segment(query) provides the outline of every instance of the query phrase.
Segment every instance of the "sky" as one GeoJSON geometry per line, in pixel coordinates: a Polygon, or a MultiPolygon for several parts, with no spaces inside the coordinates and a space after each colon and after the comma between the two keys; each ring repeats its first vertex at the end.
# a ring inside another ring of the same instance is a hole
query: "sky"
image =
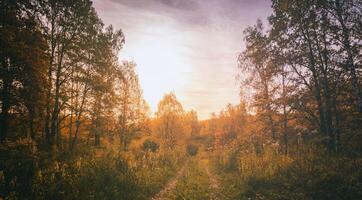
{"type": "Polygon", "coordinates": [[[239,103],[239,85],[236,77],[238,73],[237,62],[237,56],[244,49],[243,33],[244,29],[255,24],[258,18],[266,22],[267,17],[271,14],[271,0],[94,0],[93,4],[99,16],[105,25],[112,24],[114,28],[120,29],[124,32],[126,40],[125,44],[119,55],[119,60],[133,60],[137,65],[137,70],[144,96],[154,113],[157,109],[158,103],[166,93],[174,92],[186,111],[192,109],[197,111],[200,119],[207,119],[213,111],[217,113],[229,103],[235,104],[239,103]]]}

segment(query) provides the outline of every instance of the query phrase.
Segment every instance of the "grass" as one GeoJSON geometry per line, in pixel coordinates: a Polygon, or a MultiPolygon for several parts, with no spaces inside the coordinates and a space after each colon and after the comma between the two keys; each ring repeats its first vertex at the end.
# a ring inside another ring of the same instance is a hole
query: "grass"
{"type": "Polygon", "coordinates": [[[188,164],[185,170],[185,173],[178,182],[175,189],[171,193],[167,195],[166,199],[185,200],[200,200],[209,199],[211,194],[210,183],[209,177],[207,175],[205,169],[206,160],[199,156],[190,159],[188,164]]]}
{"type": "Polygon", "coordinates": [[[180,156],[164,153],[150,153],[150,155],[142,155],[136,156],[131,152],[117,152],[104,149],[98,149],[93,154],[88,151],[85,155],[77,151],[75,155],[69,154],[58,156],[50,161],[41,163],[39,160],[50,160],[46,158],[39,159],[37,156],[33,156],[14,150],[0,149],[0,198],[9,199],[126,199],[134,199],[141,200],[150,198],[162,188],[169,178],[174,176],[182,162],[182,156],[180,156]]]}
{"type": "Polygon", "coordinates": [[[270,153],[266,153],[262,155],[244,154],[239,154],[235,162],[237,162],[237,169],[231,170],[224,169],[228,164],[217,159],[225,158],[216,156],[213,159],[213,171],[218,174],[223,186],[222,191],[228,197],[225,199],[242,200],[260,200],[258,199],[279,200],[285,199],[292,200],[324,200],[331,199],[335,200],[352,199],[362,199],[362,186],[361,182],[362,178],[362,159],[352,159],[341,156],[327,155],[308,154],[298,157],[287,156],[270,153]]]}

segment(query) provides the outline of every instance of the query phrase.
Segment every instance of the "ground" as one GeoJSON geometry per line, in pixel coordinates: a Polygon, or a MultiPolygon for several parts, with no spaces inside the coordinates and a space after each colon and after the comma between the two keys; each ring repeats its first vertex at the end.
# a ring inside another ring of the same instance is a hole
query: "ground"
{"type": "Polygon", "coordinates": [[[161,191],[152,198],[152,200],[204,200],[208,199],[213,200],[224,200],[223,195],[220,188],[220,184],[218,178],[209,168],[209,161],[206,155],[200,155],[189,158],[174,177],[167,183],[161,191]]]}

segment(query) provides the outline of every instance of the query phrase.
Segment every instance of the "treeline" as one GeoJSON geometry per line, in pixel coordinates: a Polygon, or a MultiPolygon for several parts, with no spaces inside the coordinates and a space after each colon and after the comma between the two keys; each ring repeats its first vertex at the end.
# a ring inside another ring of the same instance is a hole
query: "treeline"
{"type": "Polygon", "coordinates": [[[294,1],[290,0],[272,1],[273,14],[268,18],[268,24],[265,29],[260,19],[255,25],[244,30],[245,48],[238,57],[240,73],[242,103],[235,106],[227,106],[224,110],[207,121],[209,132],[215,139],[212,157],[214,168],[219,174],[224,186],[223,190],[228,199],[356,199],[362,198],[361,187],[361,143],[362,139],[361,124],[361,64],[362,31],[361,27],[362,9],[361,1],[349,0],[294,1]]]}
{"type": "MultiPolygon", "coordinates": [[[[159,104],[156,116],[152,118],[148,105],[143,96],[136,70],[136,64],[131,61],[119,61],[118,56],[126,39],[121,30],[116,30],[111,26],[106,27],[98,16],[90,0],[28,0],[24,1],[2,0],[0,4],[0,100],[1,104],[0,119],[0,198],[9,199],[148,199],[161,189],[183,163],[190,135],[198,133],[198,120],[196,111],[186,112],[173,93],[167,94],[159,104]]],[[[189,154],[198,153],[193,145],[189,154]]]]}
{"type": "Polygon", "coordinates": [[[256,25],[245,30],[246,49],[240,54],[239,61],[243,82],[243,89],[252,91],[251,97],[253,110],[263,123],[260,131],[269,136],[271,140],[280,142],[283,147],[284,154],[288,154],[288,144],[290,135],[298,132],[301,136],[312,135],[318,135],[320,147],[325,147],[330,153],[345,150],[357,150],[359,145],[353,142],[360,141],[361,136],[359,123],[361,119],[361,76],[360,72],[361,60],[361,49],[362,31],[361,26],[362,6],[361,2],[352,0],[344,1],[334,1],[272,1],[273,14],[269,18],[270,29],[264,30],[260,20],[256,25]]]}
{"type": "Polygon", "coordinates": [[[129,61],[119,61],[118,56],[126,39],[121,30],[114,30],[112,26],[106,27],[98,16],[89,0],[37,0],[19,1],[5,0],[0,2],[0,56],[1,60],[0,77],[0,100],[1,104],[0,123],[0,198],[9,199],[148,199],[158,192],[175,173],[183,163],[188,152],[193,155],[197,153],[197,147],[188,144],[191,135],[197,135],[199,130],[197,115],[195,111],[185,111],[174,93],[166,94],[159,104],[156,115],[152,118],[148,105],[143,96],[136,70],[136,63],[129,61]]]}
{"type": "Polygon", "coordinates": [[[100,137],[110,133],[119,135],[123,143],[126,132],[130,134],[143,130],[143,123],[147,114],[147,105],[143,98],[135,68],[135,63],[126,61],[119,63],[118,54],[124,43],[125,38],[121,30],[116,30],[111,26],[105,27],[89,0],[65,1],[40,0],[16,1],[6,1],[1,1],[1,102],[0,133],[2,142],[22,137],[28,137],[47,148],[53,146],[59,149],[73,149],[81,139],[79,135],[87,128],[88,136],[82,138],[93,141],[95,145],[100,145],[100,137]]]}

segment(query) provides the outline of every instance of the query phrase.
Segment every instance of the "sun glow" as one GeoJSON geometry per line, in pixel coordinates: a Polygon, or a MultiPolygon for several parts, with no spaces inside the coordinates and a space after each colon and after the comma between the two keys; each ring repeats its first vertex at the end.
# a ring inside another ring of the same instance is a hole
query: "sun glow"
{"type": "MultiPolygon", "coordinates": [[[[189,50],[182,45],[183,39],[179,35],[175,34],[175,30],[166,27],[160,28],[158,26],[157,30],[144,30],[150,32],[141,36],[135,40],[133,40],[126,44],[120,55],[120,59],[134,60],[137,64],[137,69],[140,78],[140,82],[144,92],[144,96],[150,105],[152,111],[156,111],[158,103],[165,93],[172,91],[176,92],[181,90],[187,81],[188,73],[191,69],[191,63],[185,55],[189,50]]],[[[180,99],[182,102],[182,97],[180,99]]]]}

